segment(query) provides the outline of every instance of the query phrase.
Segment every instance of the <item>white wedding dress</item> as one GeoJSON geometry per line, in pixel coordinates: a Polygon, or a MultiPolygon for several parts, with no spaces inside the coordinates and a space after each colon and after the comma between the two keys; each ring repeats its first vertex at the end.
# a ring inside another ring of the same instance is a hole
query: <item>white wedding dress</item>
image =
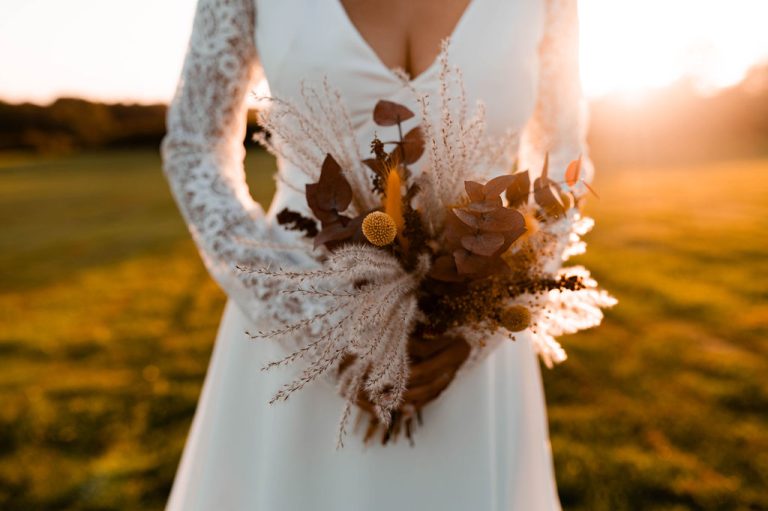
{"type": "MultiPolygon", "coordinates": [[[[404,439],[383,446],[378,443],[363,445],[361,431],[349,433],[343,449],[336,450],[335,437],[343,402],[332,386],[321,380],[294,394],[286,403],[267,404],[274,392],[292,377],[292,368],[263,372],[260,367],[284,354],[286,348],[271,340],[251,341],[245,332],[262,329],[274,318],[289,319],[307,304],[272,293],[268,287],[235,270],[236,264],[302,263],[269,250],[267,241],[290,239],[272,218],[285,206],[305,212],[305,198],[299,193],[307,179],[286,161],[279,161],[278,191],[267,214],[249,195],[242,169],[246,100],[262,70],[273,96],[297,99],[303,81],[326,81],[341,92],[362,149],[366,149],[376,129],[370,114],[379,98],[400,102],[417,111],[416,94],[437,94],[439,67],[437,63],[409,82],[385,66],[349,20],[339,0],[200,0],[190,47],[179,89],[169,112],[169,130],[163,146],[165,172],[206,265],[229,297],[200,401],[167,507],[171,510],[380,511],[405,510],[471,511],[510,510],[536,511],[560,509],[550,453],[544,397],[535,347],[525,334],[504,343],[454,381],[440,397],[424,409],[422,426],[414,430],[414,446],[404,439]]],[[[472,0],[450,37],[450,62],[462,70],[468,98],[485,103],[489,133],[498,135],[511,128],[520,132],[519,159],[528,168],[538,169],[544,153],[549,152],[552,172],[563,171],[567,162],[584,152],[582,104],[578,82],[576,0],[472,0]]]]}

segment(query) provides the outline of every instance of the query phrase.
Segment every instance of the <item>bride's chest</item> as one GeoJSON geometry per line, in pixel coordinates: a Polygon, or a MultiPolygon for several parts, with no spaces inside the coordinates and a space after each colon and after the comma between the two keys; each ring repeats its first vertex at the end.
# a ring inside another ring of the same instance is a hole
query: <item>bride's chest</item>
{"type": "MultiPolygon", "coordinates": [[[[364,129],[377,100],[386,99],[412,104],[417,94],[438,95],[440,85],[438,63],[421,66],[426,69],[410,81],[406,81],[386,65],[354,25],[339,0],[255,0],[257,7],[256,42],[271,94],[278,97],[298,98],[303,82],[317,82],[327,79],[331,87],[339,91],[351,114],[354,125],[364,129]]],[[[471,0],[451,33],[450,62],[461,69],[466,94],[470,101],[480,100],[486,105],[488,128],[491,133],[521,128],[532,112],[536,98],[538,74],[538,47],[542,34],[544,10],[543,0],[471,0]]]]}

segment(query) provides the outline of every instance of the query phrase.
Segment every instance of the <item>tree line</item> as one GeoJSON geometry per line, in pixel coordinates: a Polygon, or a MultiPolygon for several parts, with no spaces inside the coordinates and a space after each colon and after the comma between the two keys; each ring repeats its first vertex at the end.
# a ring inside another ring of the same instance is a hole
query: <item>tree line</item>
{"type": "MultiPolygon", "coordinates": [[[[591,105],[590,146],[593,157],[601,162],[624,163],[656,163],[768,154],[768,66],[755,68],[742,84],[709,96],[698,95],[690,83],[680,82],[635,102],[612,97],[595,100],[591,105]]],[[[100,148],[158,147],[165,133],[166,105],[135,105],[98,103],[76,98],[61,98],[46,106],[0,102],[0,150],[19,150],[43,153],[53,153],[100,148]]],[[[250,141],[257,127],[254,112],[250,112],[246,140],[250,141]]]]}

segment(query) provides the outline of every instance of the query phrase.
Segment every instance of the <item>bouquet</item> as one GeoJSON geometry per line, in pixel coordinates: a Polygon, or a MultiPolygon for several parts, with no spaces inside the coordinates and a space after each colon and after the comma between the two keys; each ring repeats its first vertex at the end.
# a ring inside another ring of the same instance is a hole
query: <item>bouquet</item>
{"type": "Polygon", "coordinates": [[[280,292],[298,296],[309,305],[300,320],[250,335],[255,338],[289,338],[300,343],[283,358],[270,363],[263,369],[303,363],[298,376],[278,390],[272,401],[283,400],[323,375],[331,379],[344,399],[337,441],[341,447],[352,409],[359,408],[369,419],[366,439],[381,431],[384,443],[403,429],[410,439],[414,417],[420,422],[420,409],[442,392],[459,373],[492,349],[502,332],[513,341],[519,333],[527,330],[536,350],[549,367],[567,357],[554,337],[600,324],[603,309],[616,301],[600,289],[584,267],[562,268],[562,261],[586,248],[580,238],[594,223],[579,212],[585,191],[591,188],[581,177],[581,157],[568,165],[563,183],[550,178],[547,157],[537,178],[515,166],[508,156],[516,138],[513,133],[496,140],[486,137],[482,104],[470,115],[458,70],[451,69],[442,55],[439,115],[429,115],[430,97],[420,97],[421,123],[404,133],[403,124],[417,115],[404,105],[381,99],[371,113],[380,130],[370,144],[370,156],[362,158],[348,114],[338,93],[327,84],[303,88],[302,103],[269,97],[270,108],[261,115],[262,143],[306,174],[306,188],[294,187],[307,201],[303,212],[285,208],[277,216],[277,222],[301,241],[293,249],[310,253],[315,263],[311,268],[240,267],[252,277],[280,283],[280,292]],[[493,175],[494,168],[507,168],[491,179],[467,177],[493,175]],[[428,160],[418,173],[411,168],[423,158],[428,160]]]}

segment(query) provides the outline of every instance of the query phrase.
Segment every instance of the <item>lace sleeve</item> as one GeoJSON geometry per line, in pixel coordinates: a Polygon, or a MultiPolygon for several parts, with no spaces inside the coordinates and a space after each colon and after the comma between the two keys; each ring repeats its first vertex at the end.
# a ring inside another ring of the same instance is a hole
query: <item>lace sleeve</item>
{"type": "Polygon", "coordinates": [[[551,178],[562,180],[567,164],[582,154],[583,175],[588,182],[593,177],[593,168],[586,145],[587,107],[582,94],[579,73],[579,37],[577,0],[545,0],[546,9],[543,32],[539,48],[539,63],[538,94],[534,113],[525,131],[521,160],[525,168],[540,169],[545,153],[549,153],[551,178]]]}
{"type": "Polygon", "coordinates": [[[254,36],[255,8],[253,0],[199,0],[192,35],[178,88],[167,117],[168,132],[162,144],[163,166],[174,196],[210,273],[226,292],[252,320],[280,307],[284,314],[299,307],[299,303],[279,303],[280,295],[265,282],[238,270],[237,266],[301,265],[299,253],[286,254],[271,247],[286,236],[267,224],[263,208],[249,195],[243,168],[247,97],[258,67],[254,36]]]}

